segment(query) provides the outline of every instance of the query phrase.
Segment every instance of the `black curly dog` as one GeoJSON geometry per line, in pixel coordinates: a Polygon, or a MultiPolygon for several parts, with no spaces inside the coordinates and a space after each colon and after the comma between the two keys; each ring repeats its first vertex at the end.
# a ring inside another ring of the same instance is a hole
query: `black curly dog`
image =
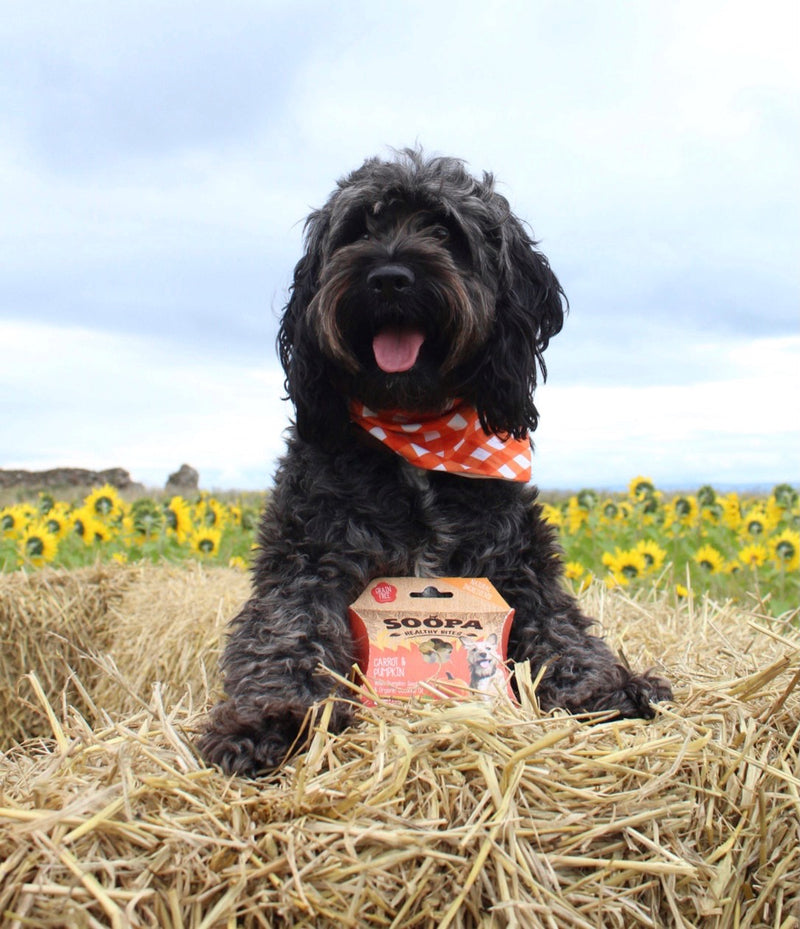
{"type": "MultiPolygon", "coordinates": [[[[485,433],[524,440],[538,426],[533,394],[539,373],[546,375],[542,352],[562,327],[566,298],[548,262],[495,187],[491,174],[476,180],[458,160],[404,150],[391,160],[371,159],[340,182],[325,206],[307,218],[305,255],[299,261],[277,341],[296,418],[261,525],[251,598],[236,618],[222,658],[226,698],[213,709],[198,746],[205,759],[232,773],[254,775],[279,766],[301,733],[310,708],[337,688],[322,667],[347,675],[354,659],[346,608],[375,576],[486,576],[516,611],[508,652],[514,661],[530,660],[534,675],[546,665],[537,693],[542,708],[562,707],[574,713],[609,711],[621,717],[653,717],[651,702],[670,698],[669,684],[652,674],[632,674],[588,628],[592,624],[565,589],[555,533],[541,518],[536,489],[525,483],[424,470],[382,445],[351,419],[351,400],[361,401],[373,410],[442,411],[456,397],[476,408],[485,433]],[[386,339],[394,339],[395,361],[386,361],[386,339]]],[[[349,702],[337,701],[331,726],[341,730],[353,719],[349,702]]]]}

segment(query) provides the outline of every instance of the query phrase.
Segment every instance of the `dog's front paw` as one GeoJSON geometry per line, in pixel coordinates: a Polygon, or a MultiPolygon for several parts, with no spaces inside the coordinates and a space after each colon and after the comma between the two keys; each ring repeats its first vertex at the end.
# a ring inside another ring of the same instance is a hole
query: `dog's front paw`
{"type": "MultiPolygon", "coordinates": [[[[312,718],[311,707],[303,704],[287,703],[240,707],[233,698],[220,703],[212,710],[206,729],[197,742],[198,750],[208,763],[218,765],[225,773],[253,777],[272,771],[281,766],[292,753],[303,747],[312,718]]],[[[338,732],[351,722],[351,712],[347,706],[337,702],[331,718],[331,728],[338,732]]]]}
{"type": "Polygon", "coordinates": [[[278,767],[288,755],[293,744],[300,732],[300,725],[288,726],[286,716],[280,724],[273,713],[254,712],[252,708],[244,714],[237,706],[233,699],[218,704],[212,711],[205,731],[198,741],[197,746],[202,756],[208,763],[218,765],[225,773],[249,776],[255,776],[278,767]]]}
{"type": "Polygon", "coordinates": [[[612,693],[607,695],[604,708],[617,710],[619,717],[652,719],[655,715],[652,703],[671,700],[673,695],[670,684],[664,679],[650,672],[646,672],[640,675],[633,674],[625,669],[620,669],[622,673],[621,686],[612,693]]]}

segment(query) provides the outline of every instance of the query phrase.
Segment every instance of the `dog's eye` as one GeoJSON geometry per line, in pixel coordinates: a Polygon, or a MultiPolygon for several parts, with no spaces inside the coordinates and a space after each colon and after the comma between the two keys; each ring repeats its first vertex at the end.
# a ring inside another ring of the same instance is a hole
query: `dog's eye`
{"type": "Polygon", "coordinates": [[[448,228],[440,224],[436,224],[431,231],[432,236],[442,242],[447,241],[450,237],[450,232],[448,228]]]}

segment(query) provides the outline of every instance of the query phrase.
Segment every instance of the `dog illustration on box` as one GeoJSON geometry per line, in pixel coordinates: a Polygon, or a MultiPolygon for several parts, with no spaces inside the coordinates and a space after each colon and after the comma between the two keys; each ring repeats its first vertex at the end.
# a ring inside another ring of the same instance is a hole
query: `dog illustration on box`
{"type": "Polygon", "coordinates": [[[484,639],[475,639],[460,637],[461,644],[466,651],[470,677],[469,685],[470,689],[480,692],[484,699],[488,700],[502,694],[506,691],[507,675],[498,650],[498,636],[493,633],[484,639]]]}

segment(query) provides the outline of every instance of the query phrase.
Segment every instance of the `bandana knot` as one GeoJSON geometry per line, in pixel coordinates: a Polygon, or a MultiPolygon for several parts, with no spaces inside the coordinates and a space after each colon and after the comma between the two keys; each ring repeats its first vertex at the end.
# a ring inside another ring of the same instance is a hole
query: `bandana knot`
{"type": "Polygon", "coordinates": [[[530,439],[502,438],[484,431],[477,411],[467,403],[456,402],[443,412],[430,415],[397,411],[373,411],[360,402],[352,401],[350,407],[351,420],[369,434],[413,465],[427,470],[440,471],[471,477],[491,478],[522,482],[530,481],[532,464],[530,439]]]}

